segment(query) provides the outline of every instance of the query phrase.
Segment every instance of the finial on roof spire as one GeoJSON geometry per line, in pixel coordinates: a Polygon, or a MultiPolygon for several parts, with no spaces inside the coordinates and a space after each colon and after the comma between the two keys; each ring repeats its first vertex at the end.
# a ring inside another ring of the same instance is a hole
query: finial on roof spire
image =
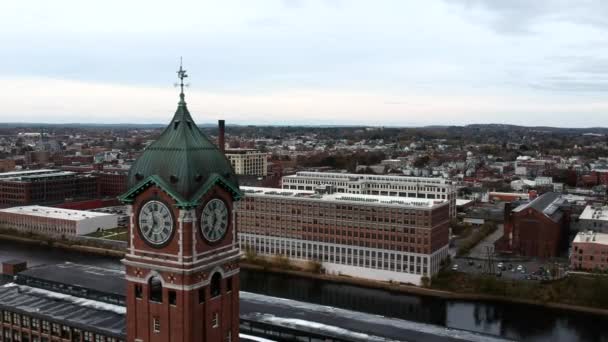
{"type": "Polygon", "coordinates": [[[183,101],[185,96],[184,93],[184,78],[187,78],[188,76],[186,72],[187,71],[183,69],[182,62],[182,58],[180,55],[180,67],[178,71],[177,72],[178,77],[180,80],[180,100],[183,101]]]}

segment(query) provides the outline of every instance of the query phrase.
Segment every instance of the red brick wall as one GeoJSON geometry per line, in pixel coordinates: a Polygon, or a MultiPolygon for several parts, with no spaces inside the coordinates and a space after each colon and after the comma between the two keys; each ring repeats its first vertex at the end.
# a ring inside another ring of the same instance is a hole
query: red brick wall
{"type": "Polygon", "coordinates": [[[570,257],[570,264],[572,269],[579,269],[587,271],[604,270],[608,270],[608,245],[601,244],[590,242],[574,242],[572,248],[572,254],[570,257]]]}
{"type": "MultiPolygon", "coordinates": [[[[543,214],[533,209],[527,209],[517,213],[513,213],[511,217],[511,225],[513,233],[512,248],[513,252],[523,256],[539,257],[548,258],[557,256],[562,236],[562,222],[554,222],[543,214]]],[[[505,234],[507,233],[507,229],[505,229],[505,234]]]]}

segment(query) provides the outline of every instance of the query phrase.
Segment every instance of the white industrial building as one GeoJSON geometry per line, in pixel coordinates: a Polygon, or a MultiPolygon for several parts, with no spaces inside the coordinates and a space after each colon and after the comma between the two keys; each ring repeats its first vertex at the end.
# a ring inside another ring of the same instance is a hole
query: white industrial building
{"type": "Polygon", "coordinates": [[[449,180],[443,178],[398,176],[363,174],[342,173],[311,172],[303,171],[282,178],[282,189],[313,191],[317,186],[332,185],[337,193],[343,193],[362,194],[375,195],[448,200],[450,209],[450,217],[456,217],[456,202],[457,190],[455,185],[449,180]]]}
{"type": "Polygon", "coordinates": [[[578,231],[593,231],[597,232],[608,233],[608,205],[596,204],[587,205],[584,210],[579,217],[579,220],[577,224],[578,231]]]}
{"type": "Polygon", "coordinates": [[[266,176],[268,172],[268,154],[254,149],[230,149],[225,152],[226,156],[231,163],[235,173],[238,175],[266,176]]]}
{"type": "Polygon", "coordinates": [[[0,227],[3,228],[13,229],[21,232],[32,233],[51,236],[61,235],[68,236],[85,235],[100,230],[115,228],[118,226],[118,215],[103,213],[33,205],[31,206],[25,206],[13,207],[0,210],[0,227]]]}

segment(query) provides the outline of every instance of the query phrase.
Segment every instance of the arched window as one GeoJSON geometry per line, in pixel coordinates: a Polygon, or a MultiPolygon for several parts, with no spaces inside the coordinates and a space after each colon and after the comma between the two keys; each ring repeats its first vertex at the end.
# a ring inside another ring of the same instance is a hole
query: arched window
{"type": "Polygon", "coordinates": [[[151,277],[148,284],[149,290],[149,300],[152,301],[162,303],[163,297],[162,284],[161,280],[158,276],[154,276],[152,277],[151,277]]]}
{"type": "Polygon", "coordinates": [[[222,278],[220,273],[218,272],[215,273],[214,273],[211,279],[210,289],[210,293],[211,297],[215,297],[221,294],[221,280],[222,278]]]}

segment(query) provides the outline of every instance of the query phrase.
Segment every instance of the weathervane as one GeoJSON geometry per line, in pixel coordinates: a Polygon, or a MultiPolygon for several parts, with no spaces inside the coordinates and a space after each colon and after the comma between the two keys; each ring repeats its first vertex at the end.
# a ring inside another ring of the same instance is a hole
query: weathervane
{"type": "MultiPolygon", "coordinates": [[[[183,98],[184,94],[184,78],[187,78],[188,76],[186,72],[187,71],[183,69],[182,62],[182,57],[180,57],[180,68],[177,72],[178,77],[180,80],[180,85],[179,83],[181,90],[180,94],[183,98]]],[[[187,83],[186,86],[188,86],[187,83]]]]}

